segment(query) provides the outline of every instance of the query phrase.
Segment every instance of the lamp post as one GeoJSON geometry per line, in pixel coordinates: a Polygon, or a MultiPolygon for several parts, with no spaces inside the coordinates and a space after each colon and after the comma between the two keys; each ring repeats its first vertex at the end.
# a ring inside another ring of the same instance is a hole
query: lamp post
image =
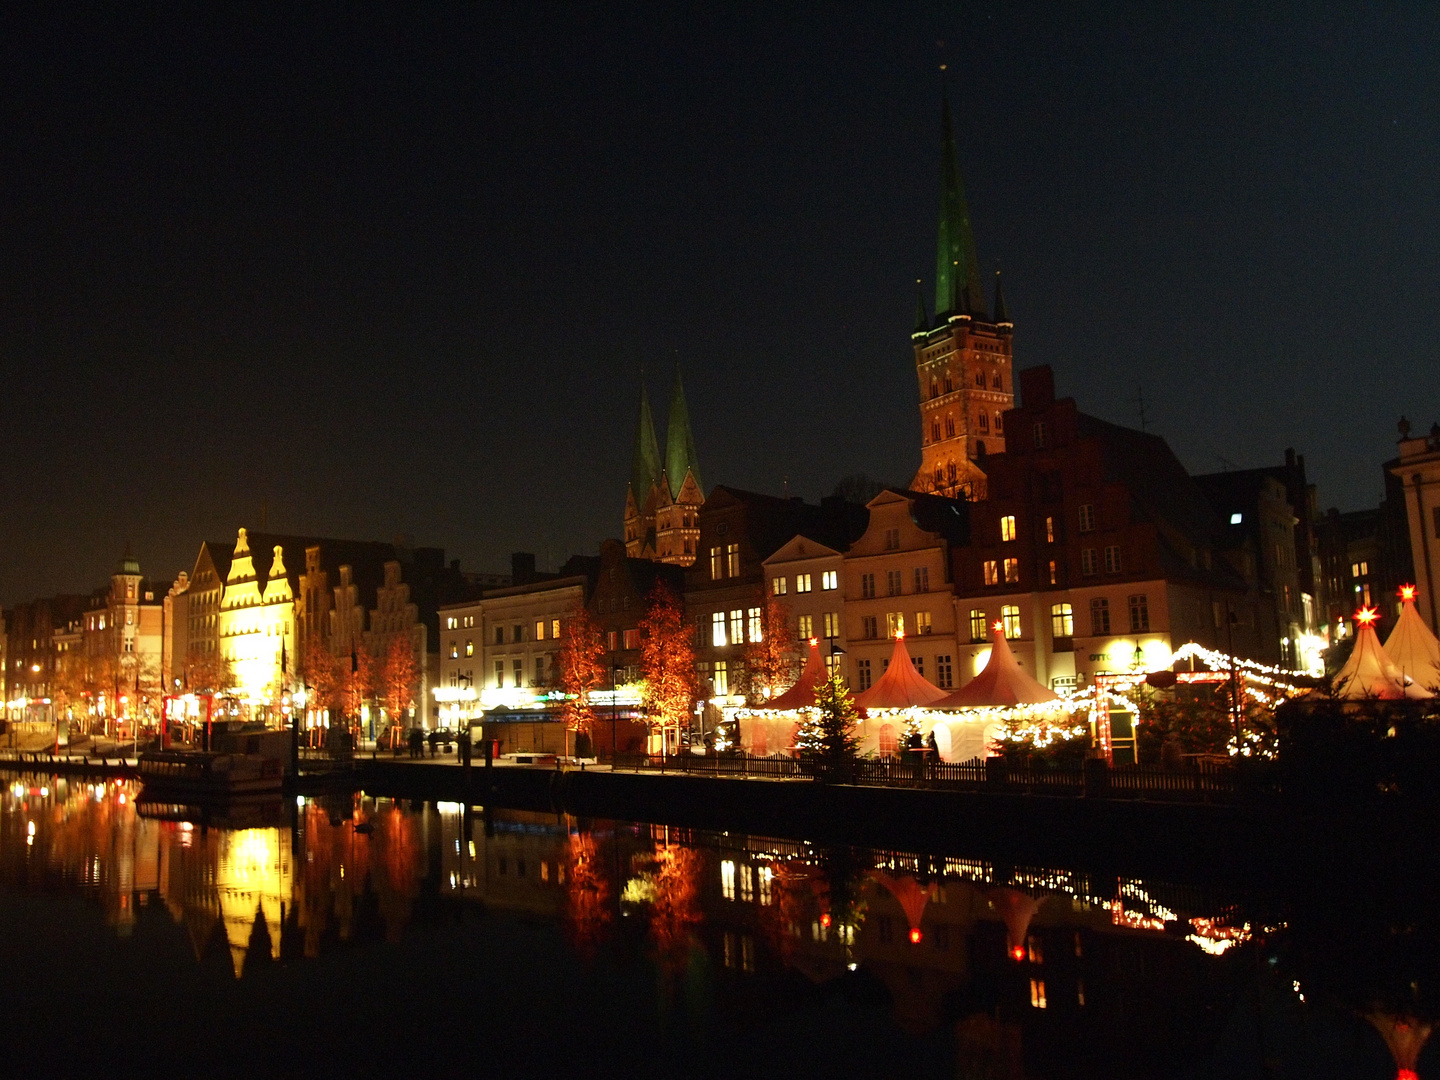
{"type": "Polygon", "coordinates": [[[611,659],[612,689],[611,687],[612,703],[612,772],[616,766],[617,748],[618,708],[618,663],[612,651],[611,659]]]}

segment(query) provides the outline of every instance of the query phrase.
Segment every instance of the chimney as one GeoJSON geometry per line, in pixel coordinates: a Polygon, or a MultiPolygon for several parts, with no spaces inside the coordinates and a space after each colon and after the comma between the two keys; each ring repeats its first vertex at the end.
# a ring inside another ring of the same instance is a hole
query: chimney
{"type": "Polygon", "coordinates": [[[524,553],[518,552],[511,555],[511,574],[512,584],[519,585],[533,582],[536,578],[536,556],[532,553],[524,553]]]}
{"type": "Polygon", "coordinates": [[[1026,409],[1044,409],[1054,404],[1055,398],[1053,371],[1047,364],[1020,371],[1021,406],[1026,409]]]}

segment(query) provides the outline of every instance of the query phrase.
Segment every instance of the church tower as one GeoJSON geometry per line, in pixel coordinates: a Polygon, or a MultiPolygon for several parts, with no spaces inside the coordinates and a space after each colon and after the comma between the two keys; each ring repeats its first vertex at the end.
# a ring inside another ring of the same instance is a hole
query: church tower
{"type": "Polygon", "coordinates": [[[624,521],[626,552],[629,557],[655,559],[656,504],[659,500],[660,462],[651,409],[646,391],[642,380],[639,410],[630,479],[627,489],[624,521]]]}
{"type": "Polygon", "coordinates": [[[986,493],[985,455],[1004,451],[1003,413],[1012,407],[1011,342],[1012,331],[997,272],[994,316],[988,313],[977,253],[960,171],[948,98],[942,100],[942,188],[938,234],[934,320],[928,316],[923,289],[919,297],[916,324],[912,337],[919,385],[922,463],[911,485],[914,490],[967,499],[983,499],[986,493]]]}
{"type": "Polygon", "coordinates": [[[677,364],[674,379],[667,423],[665,462],[656,510],[656,557],[662,562],[688,567],[695,561],[699,536],[698,512],[705,500],[698,469],[698,461],[679,369],[677,364]]]}
{"type": "Polygon", "coordinates": [[[648,396],[642,383],[640,406],[630,479],[627,489],[624,523],[627,556],[689,567],[695,560],[699,533],[698,512],[705,499],[683,386],[677,365],[669,406],[664,459],[660,457],[648,396]]]}

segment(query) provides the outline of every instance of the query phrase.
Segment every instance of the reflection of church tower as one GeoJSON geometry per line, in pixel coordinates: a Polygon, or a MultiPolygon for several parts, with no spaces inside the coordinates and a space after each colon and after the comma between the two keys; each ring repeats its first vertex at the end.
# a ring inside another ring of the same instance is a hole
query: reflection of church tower
{"type": "Polygon", "coordinates": [[[627,556],[687,566],[694,562],[698,535],[698,511],[705,500],[681,377],[677,366],[668,413],[665,457],[661,461],[647,394],[642,384],[639,415],[624,519],[627,556]]]}
{"type": "Polygon", "coordinates": [[[1005,450],[1002,414],[1014,405],[1011,372],[1011,325],[997,274],[993,318],[988,313],[958,160],[948,100],[942,104],[942,198],[938,233],[935,320],[928,317],[923,290],[920,295],[915,329],[912,335],[921,400],[922,464],[912,483],[913,489],[961,498],[983,498],[985,494],[984,456],[1005,450]]]}

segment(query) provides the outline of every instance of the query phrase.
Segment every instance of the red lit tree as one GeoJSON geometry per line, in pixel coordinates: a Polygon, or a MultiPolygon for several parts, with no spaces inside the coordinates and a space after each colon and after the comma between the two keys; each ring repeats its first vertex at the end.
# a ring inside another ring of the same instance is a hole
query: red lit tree
{"type": "Polygon", "coordinates": [[[694,644],[681,599],[663,583],[658,583],[650,596],[647,611],[640,623],[641,643],[640,669],[645,685],[645,701],[653,723],[664,729],[688,724],[696,693],[695,660],[694,644]]]}
{"type": "Polygon", "coordinates": [[[302,673],[305,684],[308,688],[310,706],[315,709],[329,709],[337,718],[342,705],[341,696],[341,686],[342,674],[340,661],[329,652],[318,638],[309,638],[304,651],[302,673]]]}
{"type": "Polygon", "coordinates": [[[748,642],[745,652],[745,667],[748,695],[752,705],[761,704],[767,697],[774,696],[793,683],[796,673],[795,640],[789,624],[789,609],[767,589],[761,612],[761,639],[748,642]]]}
{"type": "Polygon", "coordinates": [[[396,635],[391,641],[380,666],[379,677],[379,689],[386,712],[393,723],[401,723],[406,711],[412,707],[419,678],[419,668],[415,659],[414,647],[408,635],[396,635]]]}
{"type": "Polygon", "coordinates": [[[562,708],[562,716],[572,730],[589,732],[594,719],[594,711],[588,695],[604,684],[605,670],[603,662],[604,648],[601,630],[583,602],[577,602],[562,621],[558,662],[560,689],[568,696],[562,708]]]}

